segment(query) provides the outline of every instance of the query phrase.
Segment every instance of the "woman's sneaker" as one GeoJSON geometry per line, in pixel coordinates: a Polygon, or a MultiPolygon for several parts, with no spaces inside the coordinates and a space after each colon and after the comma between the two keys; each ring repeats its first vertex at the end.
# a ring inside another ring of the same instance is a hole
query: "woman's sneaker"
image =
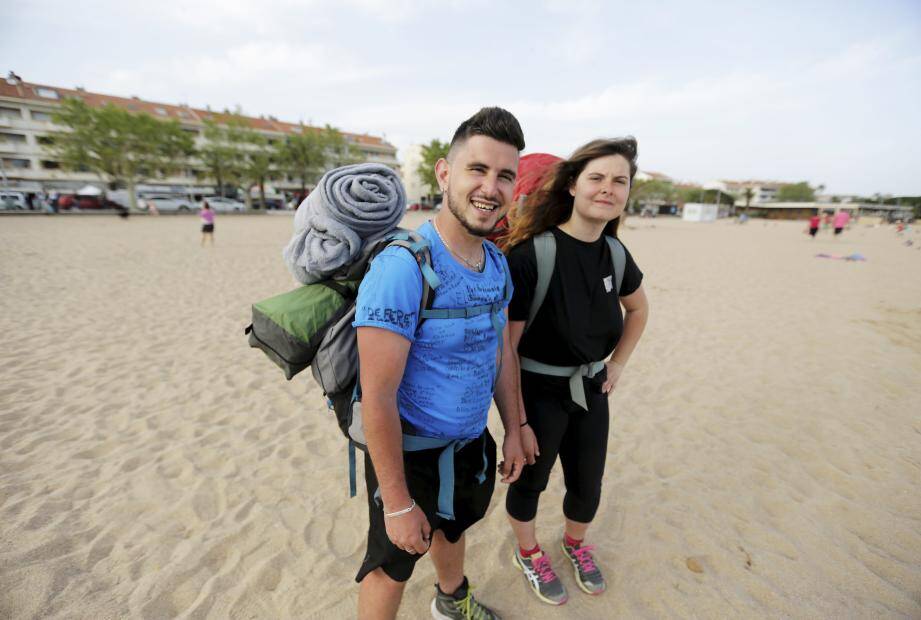
{"type": "Polygon", "coordinates": [[[566,556],[573,565],[576,580],[580,588],[586,593],[594,595],[602,593],[606,587],[604,578],[591,553],[593,546],[580,544],[573,546],[568,545],[564,539],[562,543],[562,548],[566,556]]]}
{"type": "Polygon", "coordinates": [[[501,620],[498,615],[475,599],[472,594],[473,586],[469,585],[465,576],[462,586],[452,595],[443,593],[436,585],[436,594],[431,605],[431,614],[434,620],[501,620]],[[462,595],[462,598],[454,598],[462,595]]]}
{"type": "Polygon", "coordinates": [[[539,551],[527,557],[521,555],[520,550],[516,545],[513,560],[515,564],[523,573],[529,585],[539,599],[544,602],[553,605],[561,605],[569,599],[564,586],[552,568],[549,557],[545,555],[543,551],[539,551]]]}

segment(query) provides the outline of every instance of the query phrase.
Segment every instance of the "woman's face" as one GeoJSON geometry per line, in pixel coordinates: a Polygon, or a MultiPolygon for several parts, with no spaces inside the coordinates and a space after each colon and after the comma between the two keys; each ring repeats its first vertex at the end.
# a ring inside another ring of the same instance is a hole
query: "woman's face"
{"type": "Polygon", "coordinates": [[[630,165],[627,159],[620,155],[610,155],[590,160],[568,190],[574,199],[573,217],[593,222],[608,222],[620,216],[623,212],[629,195],[630,185],[630,165]]]}

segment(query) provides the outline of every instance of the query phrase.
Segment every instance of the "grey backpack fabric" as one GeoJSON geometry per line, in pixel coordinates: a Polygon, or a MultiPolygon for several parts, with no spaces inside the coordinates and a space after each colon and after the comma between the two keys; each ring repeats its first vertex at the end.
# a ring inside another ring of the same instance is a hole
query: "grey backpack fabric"
{"type": "MultiPolygon", "coordinates": [[[[537,314],[546,296],[555,265],[556,243],[552,232],[548,230],[533,238],[537,267],[538,279],[524,330],[527,331],[537,314]]],[[[615,290],[619,296],[624,275],[626,259],[625,248],[617,238],[610,236],[605,236],[611,252],[615,279],[615,290]]]]}

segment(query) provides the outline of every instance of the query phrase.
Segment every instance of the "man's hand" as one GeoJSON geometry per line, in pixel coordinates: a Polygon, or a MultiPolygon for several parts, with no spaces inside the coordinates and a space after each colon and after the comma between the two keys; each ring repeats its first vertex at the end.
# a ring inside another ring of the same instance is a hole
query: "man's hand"
{"type": "Polygon", "coordinates": [[[395,546],[411,554],[423,554],[428,550],[431,543],[431,527],[423,511],[419,506],[415,506],[411,512],[397,516],[384,518],[386,531],[389,538],[395,546]]]}
{"type": "Polygon", "coordinates": [[[606,379],[602,387],[602,392],[608,394],[614,390],[625,367],[621,364],[610,359],[606,364],[606,379]]]}
{"type": "Polygon", "coordinates": [[[519,434],[517,432],[513,435],[506,433],[503,443],[502,449],[504,461],[499,464],[499,471],[502,476],[501,482],[510,484],[517,480],[520,475],[525,462],[519,434]]]}
{"type": "Polygon", "coordinates": [[[533,465],[536,461],[536,457],[540,454],[535,433],[528,423],[520,428],[520,434],[521,444],[525,461],[529,465],[533,465]]]}

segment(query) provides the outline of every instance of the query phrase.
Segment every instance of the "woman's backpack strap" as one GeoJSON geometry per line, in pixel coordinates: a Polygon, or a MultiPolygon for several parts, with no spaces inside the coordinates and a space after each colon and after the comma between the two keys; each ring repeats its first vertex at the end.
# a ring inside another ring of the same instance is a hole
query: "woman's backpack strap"
{"type": "Polygon", "coordinates": [[[551,231],[546,231],[532,238],[535,252],[537,271],[537,283],[524,330],[528,329],[533,322],[547,294],[555,263],[556,247],[555,238],[551,231]]]}
{"type": "Polygon", "coordinates": [[[615,291],[619,298],[622,283],[624,276],[626,260],[626,254],[625,249],[621,242],[616,238],[611,236],[606,236],[606,240],[609,245],[611,253],[614,271],[616,286],[615,291]]]}

